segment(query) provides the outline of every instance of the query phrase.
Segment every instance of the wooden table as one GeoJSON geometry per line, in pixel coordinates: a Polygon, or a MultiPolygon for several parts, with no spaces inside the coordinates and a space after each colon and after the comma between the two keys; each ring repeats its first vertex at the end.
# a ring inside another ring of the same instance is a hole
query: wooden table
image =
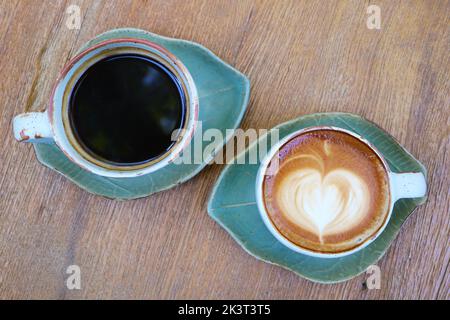
{"type": "Polygon", "coordinates": [[[0,298],[192,298],[297,299],[450,298],[449,242],[450,122],[450,1],[420,1],[208,1],[66,1],[0,0],[0,259],[0,298]],[[333,285],[314,284],[280,268],[258,261],[249,255],[221,228],[208,217],[206,210],[208,195],[222,168],[218,165],[209,166],[190,181],[171,190],[141,200],[118,202],[88,194],[58,174],[38,164],[30,145],[16,143],[12,137],[11,117],[27,110],[39,110],[46,107],[52,86],[59,71],[81,45],[102,31],[123,26],[137,27],[167,36],[192,40],[207,47],[248,76],[252,85],[251,99],[242,128],[268,128],[298,116],[316,112],[339,111],[358,113],[380,125],[393,135],[427,167],[429,174],[429,199],[409,219],[385,256],[378,264],[381,269],[381,290],[369,290],[363,285],[369,275],[364,274],[344,283],[333,285]],[[66,268],[73,263],[81,267],[81,290],[68,290],[66,286],[66,268]],[[367,28],[367,6],[377,4],[381,9],[381,26],[380,30],[367,28]],[[66,10],[73,3],[81,8],[81,29],[68,29],[66,10]]]}

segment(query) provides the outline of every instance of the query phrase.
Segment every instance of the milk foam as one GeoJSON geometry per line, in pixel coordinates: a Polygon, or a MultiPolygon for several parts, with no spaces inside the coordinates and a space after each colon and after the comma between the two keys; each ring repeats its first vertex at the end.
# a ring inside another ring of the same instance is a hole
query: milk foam
{"type": "Polygon", "coordinates": [[[322,237],[329,234],[337,234],[349,230],[356,225],[366,216],[370,203],[370,194],[368,186],[362,177],[348,168],[338,168],[329,169],[330,164],[326,162],[333,162],[331,151],[326,142],[323,143],[324,152],[312,152],[308,154],[302,154],[291,158],[287,162],[300,159],[307,160],[303,166],[290,171],[279,184],[277,190],[277,201],[284,215],[294,223],[318,236],[322,243],[322,237]]]}

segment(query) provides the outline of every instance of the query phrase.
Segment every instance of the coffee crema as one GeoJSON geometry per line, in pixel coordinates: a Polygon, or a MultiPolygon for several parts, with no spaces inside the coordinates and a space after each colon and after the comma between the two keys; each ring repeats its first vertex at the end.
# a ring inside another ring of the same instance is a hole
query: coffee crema
{"type": "Polygon", "coordinates": [[[373,150],[360,140],[347,133],[330,129],[320,129],[306,132],[294,137],[282,146],[269,163],[269,167],[273,167],[273,162],[278,160],[278,166],[272,174],[265,176],[263,184],[263,196],[265,208],[272,223],[286,239],[298,246],[313,251],[323,253],[339,253],[353,249],[374,236],[381,227],[388,215],[390,203],[390,197],[388,175],[382,161],[373,150]]]}

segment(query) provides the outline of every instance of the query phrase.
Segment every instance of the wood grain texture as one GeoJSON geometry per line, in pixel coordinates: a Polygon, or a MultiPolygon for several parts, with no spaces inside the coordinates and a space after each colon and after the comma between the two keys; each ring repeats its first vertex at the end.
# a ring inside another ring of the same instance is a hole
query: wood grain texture
{"type": "Polygon", "coordinates": [[[78,1],[0,0],[0,232],[0,298],[188,298],[387,299],[429,298],[450,299],[449,241],[450,233],[449,205],[450,181],[450,1],[313,1],[168,1],[78,1]],[[229,235],[209,218],[206,211],[208,195],[222,167],[211,165],[190,181],[171,190],[141,200],[117,202],[88,194],[59,175],[39,164],[30,145],[16,143],[12,137],[11,117],[27,110],[40,110],[46,107],[52,86],[61,68],[82,44],[103,31],[124,26],[142,28],[162,35],[198,41],[247,75],[252,83],[251,100],[242,128],[267,128],[301,115],[318,112],[341,111],[357,113],[377,123],[394,136],[427,167],[429,175],[429,200],[410,217],[392,246],[380,263],[382,281],[380,290],[367,290],[363,284],[368,276],[364,274],[344,283],[333,285],[314,284],[280,268],[256,260],[242,250],[229,235]],[[82,272],[82,290],[68,291],[65,285],[66,267],[72,264],[80,265],[82,272]],[[381,6],[382,30],[369,30],[366,26],[366,8],[370,3],[381,6]],[[68,30],[66,8],[71,4],[79,5],[83,16],[81,30],[68,30]]]}

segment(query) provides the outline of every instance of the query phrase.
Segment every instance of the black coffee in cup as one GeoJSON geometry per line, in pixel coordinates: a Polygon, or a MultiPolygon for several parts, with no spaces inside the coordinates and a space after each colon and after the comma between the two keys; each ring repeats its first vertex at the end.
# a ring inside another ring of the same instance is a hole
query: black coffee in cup
{"type": "Polygon", "coordinates": [[[71,95],[69,105],[69,120],[75,137],[84,150],[96,159],[116,165],[138,165],[154,160],[167,152],[175,143],[172,139],[172,132],[183,127],[185,119],[185,99],[180,82],[170,70],[159,62],[143,55],[135,54],[122,54],[103,59],[87,69],[76,83],[71,95]]]}

